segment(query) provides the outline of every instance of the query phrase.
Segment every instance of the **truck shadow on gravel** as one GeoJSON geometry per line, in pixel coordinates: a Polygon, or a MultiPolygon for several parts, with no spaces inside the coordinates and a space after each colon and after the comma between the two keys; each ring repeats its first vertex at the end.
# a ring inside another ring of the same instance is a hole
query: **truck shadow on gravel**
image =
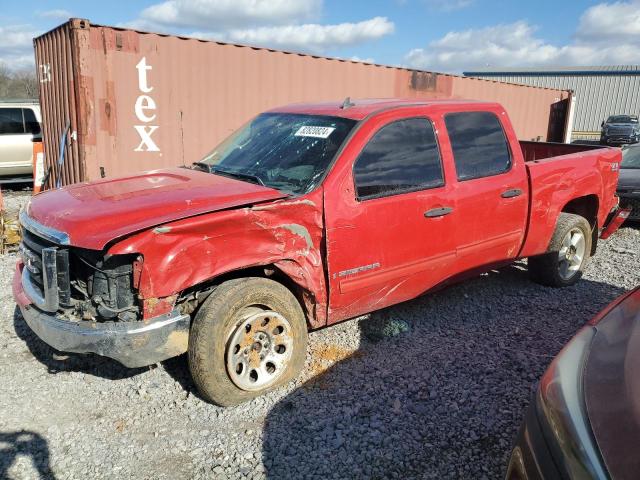
{"type": "Polygon", "coordinates": [[[19,338],[23,340],[31,353],[37,360],[47,367],[48,373],[55,374],[65,372],[78,372],[112,380],[117,380],[131,377],[147,371],[149,367],[132,369],[124,367],[117,361],[94,354],[85,354],[63,353],[59,352],[41,340],[31,330],[22,317],[20,310],[16,307],[14,311],[13,321],[15,331],[19,338]]]}
{"type": "Polygon", "coordinates": [[[30,458],[33,467],[39,479],[55,479],[50,464],[50,456],[47,441],[40,435],[34,432],[23,430],[24,431],[4,432],[0,432],[0,479],[5,479],[9,478],[9,470],[19,456],[25,456],[30,458]]]}
{"type": "Polygon", "coordinates": [[[370,318],[360,322],[361,342],[357,352],[309,381],[279,402],[268,414],[264,425],[262,461],[268,478],[503,478],[512,443],[538,380],[552,359],[575,331],[624,290],[618,287],[584,279],[575,286],[563,289],[545,288],[530,282],[522,266],[515,266],[488,274],[430,295],[372,314],[370,318]]]}

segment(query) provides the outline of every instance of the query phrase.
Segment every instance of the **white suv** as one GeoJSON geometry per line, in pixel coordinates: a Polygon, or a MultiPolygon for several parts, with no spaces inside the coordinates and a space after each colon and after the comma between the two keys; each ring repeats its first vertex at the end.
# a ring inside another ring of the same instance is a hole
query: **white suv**
{"type": "Polygon", "coordinates": [[[0,100],[0,177],[15,176],[31,176],[33,172],[33,140],[41,138],[41,117],[40,108],[37,101],[10,101],[0,100]]]}

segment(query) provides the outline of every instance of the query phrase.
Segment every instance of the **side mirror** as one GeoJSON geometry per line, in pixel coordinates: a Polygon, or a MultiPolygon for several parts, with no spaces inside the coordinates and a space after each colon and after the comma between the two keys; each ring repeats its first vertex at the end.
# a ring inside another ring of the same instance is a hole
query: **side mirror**
{"type": "Polygon", "coordinates": [[[606,122],[602,121],[601,126],[602,127],[604,127],[605,123],[606,122]]]}

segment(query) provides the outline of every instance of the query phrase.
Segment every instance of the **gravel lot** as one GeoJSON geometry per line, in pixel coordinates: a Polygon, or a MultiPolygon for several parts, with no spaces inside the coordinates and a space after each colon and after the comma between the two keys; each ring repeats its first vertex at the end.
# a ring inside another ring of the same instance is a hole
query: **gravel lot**
{"type": "MultiPolygon", "coordinates": [[[[298,381],[267,396],[235,408],[222,409],[201,401],[191,381],[184,356],[151,368],[129,370],[112,361],[92,355],[59,356],[30,332],[12,302],[10,283],[16,256],[0,256],[0,478],[248,478],[499,478],[503,476],[511,444],[538,379],[554,355],[581,325],[617,296],[640,283],[640,228],[627,227],[602,244],[580,284],[560,291],[531,284],[521,263],[355,321],[351,321],[311,334],[307,367],[298,381]]],[[[24,194],[12,194],[4,200],[12,205],[24,200],[24,194]]]]}

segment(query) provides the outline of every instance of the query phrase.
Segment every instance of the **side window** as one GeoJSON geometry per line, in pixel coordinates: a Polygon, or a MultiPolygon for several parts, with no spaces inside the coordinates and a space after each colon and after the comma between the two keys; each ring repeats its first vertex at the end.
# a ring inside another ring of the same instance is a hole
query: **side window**
{"type": "Polygon", "coordinates": [[[355,184],[358,198],[362,199],[392,195],[405,192],[431,188],[444,185],[443,175],[438,146],[433,127],[430,121],[424,118],[412,118],[394,122],[381,128],[366,145],[356,161],[354,169],[355,184]]]}
{"type": "Polygon", "coordinates": [[[492,112],[460,112],[445,115],[445,122],[452,147],[457,176],[460,181],[496,175],[508,171],[511,166],[511,155],[503,129],[498,119],[492,112]]]}
{"type": "Polygon", "coordinates": [[[0,135],[5,134],[21,134],[25,133],[22,112],[22,108],[0,108],[0,135]]]}
{"type": "Polygon", "coordinates": [[[40,125],[36,118],[35,114],[33,110],[29,108],[23,109],[25,127],[26,133],[30,133],[36,135],[40,134],[41,130],[40,125]]]}

